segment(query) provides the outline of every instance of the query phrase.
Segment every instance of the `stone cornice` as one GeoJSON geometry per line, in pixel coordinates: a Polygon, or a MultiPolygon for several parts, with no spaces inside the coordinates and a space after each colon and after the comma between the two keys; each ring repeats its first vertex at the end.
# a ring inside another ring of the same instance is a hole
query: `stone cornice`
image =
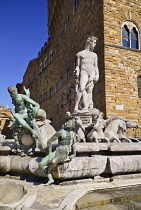
{"type": "Polygon", "coordinates": [[[127,47],[125,47],[118,45],[107,43],[105,43],[105,46],[114,47],[114,48],[118,48],[122,49],[136,52],[141,53],[141,50],[131,48],[127,47]]]}

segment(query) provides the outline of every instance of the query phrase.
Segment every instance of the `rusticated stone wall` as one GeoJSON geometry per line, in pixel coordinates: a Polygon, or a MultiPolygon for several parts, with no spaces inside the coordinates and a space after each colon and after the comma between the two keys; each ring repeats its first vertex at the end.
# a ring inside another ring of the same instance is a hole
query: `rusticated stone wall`
{"type": "Polygon", "coordinates": [[[138,28],[140,33],[141,29],[141,5],[140,1],[132,0],[129,1],[125,0],[104,0],[104,29],[105,49],[104,53],[105,67],[105,77],[106,99],[106,112],[108,117],[120,116],[131,120],[136,122],[141,125],[140,115],[141,113],[141,100],[138,96],[137,77],[140,73],[141,60],[140,58],[141,54],[141,50],[135,50],[130,48],[122,47],[122,32],[121,34],[122,23],[128,20],[134,22],[138,28]]]}
{"type": "MultiPolygon", "coordinates": [[[[38,74],[38,67],[37,58],[30,60],[24,75],[23,78],[23,86],[26,86],[24,87],[29,88],[31,97],[33,100],[38,101],[38,86],[37,82],[38,74]]],[[[23,92],[23,87],[21,91],[23,92]]]]}
{"type": "Polygon", "coordinates": [[[139,68],[140,70],[141,61],[140,57],[141,53],[130,50],[126,50],[124,49],[111,46],[106,46],[105,49],[105,63],[106,79],[105,83],[106,87],[106,103],[107,117],[109,117],[120,116],[137,122],[140,121],[141,108],[141,100],[138,96],[137,77],[139,68]]]}
{"type": "Polygon", "coordinates": [[[8,126],[10,123],[10,118],[12,115],[12,113],[10,109],[4,108],[1,104],[0,107],[0,133],[6,136],[6,138],[12,138],[12,133],[9,127],[8,126]]]}
{"type": "Polygon", "coordinates": [[[126,21],[127,20],[133,21],[136,24],[140,32],[141,22],[141,2],[138,0],[104,0],[104,5],[103,9],[104,15],[104,36],[105,42],[118,45],[120,46],[122,45],[121,36],[121,31],[122,23],[126,21]]]}

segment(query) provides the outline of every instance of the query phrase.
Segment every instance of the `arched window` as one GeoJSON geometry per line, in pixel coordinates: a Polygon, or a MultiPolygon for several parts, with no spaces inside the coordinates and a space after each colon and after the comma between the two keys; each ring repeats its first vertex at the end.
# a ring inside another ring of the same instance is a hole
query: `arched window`
{"type": "Polygon", "coordinates": [[[63,39],[63,33],[62,31],[59,37],[59,42],[61,43],[63,39]]]}
{"type": "Polygon", "coordinates": [[[74,15],[79,6],[79,0],[75,0],[73,3],[73,15],[74,15]]]}
{"type": "Polygon", "coordinates": [[[54,96],[53,95],[53,88],[50,88],[50,97],[54,96]]]}
{"type": "Polygon", "coordinates": [[[130,42],[129,35],[129,31],[126,25],[125,24],[122,28],[122,45],[126,47],[130,47],[130,42]]]}
{"type": "Polygon", "coordinates": [[[56,85],[54,87],[54,92],[55,94],[58,90],[58,86],[56,82],[56,85]]]}
{"type": "Polygon", "coordinates": [[[53,51],[54,50],[50,51],[50,58],[49,56],[50,63],[53,59],[53,51]]]}
{"type": "Polygon", "coordinates": [[[39,73],[43,72],[42,71],[43,66],[41,62],[39,68],[39,73]]]}
{"type": "Polygon", "coordinates": [[[141,98],[141,76],[138,76],[137,79],[138,91],[138,97],[141,98]]]}
{"type": "Polygon", "coordinates": [[[47,56],[44,61],[44,68],[46,68],[48,64],[47,56]]]}
{"type": "Polygon", "coordinates": [[[137,33],[136,28],[133,27],[132,31],[131,29],[131,48],[139,49],[138,48],[138,31],[137,33]]]}
{"type": "Polygon", "coordinates": [[[60,87],[64,86],[63,85],[63,77],[61,77],[60,80],[60,87]]]}
{"type": "Polygon", "coordinates": [[[129,47],[135,49],[139,49],[140,45],[139,47],[139,32],[137,27],[134,23],[130,21],[127,21],[123,23],[122,26],[122,46],[127,47],[129,47]]]}
{"type": "Polygon", "coordinates": [[[44,100],[47,100],[47,90],[44,94],[44,100]]]}
{"type": "Polygon", "coordinates": [[[68,15],[66,20],[65,21],[65,30],[66,32],[69,26],[69,15],[68,15]]]}
{"type": "Polygon", "coordinates": [[[66,74],[66,80],[69,80],[70,78],[70,69],[68,67],[66,74]]]}
{"type": "Polygon", "coordinates": [[[43,102],[42,101],[42,93],[39,97],[39,103],[43,102]]]}
{"type": "Polygon", "coordinates": [[[36,72],[34,72],[33,77],[35,79],[37,79],[36,72]]]}

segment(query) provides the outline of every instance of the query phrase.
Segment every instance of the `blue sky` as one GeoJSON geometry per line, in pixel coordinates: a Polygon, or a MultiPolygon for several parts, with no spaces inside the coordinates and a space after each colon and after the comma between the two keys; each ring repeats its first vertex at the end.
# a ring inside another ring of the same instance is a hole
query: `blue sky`
{"type": "Polygon", "coordinates": [[[30,60],[36,58],[40,49],[44,44],[47,40],[48,35],[47,30],[47,0],[0,0],[0,104],[6,107],[12,108],[11,98],[7,90],[8,86],[12,85],[16,87],[16,83],[21,82],[25,71],[30,60]]]}

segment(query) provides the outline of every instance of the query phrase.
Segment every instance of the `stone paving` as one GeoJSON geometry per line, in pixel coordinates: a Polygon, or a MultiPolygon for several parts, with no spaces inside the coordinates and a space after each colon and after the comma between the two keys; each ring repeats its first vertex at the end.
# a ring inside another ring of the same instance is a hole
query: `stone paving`
{"type": "MultiPolygon", "coordinates": [[[[51,210],[49,209],[58,210],[75,210],[75,204],[80,202],[81,201],[81,205],[77,206],[83,206],[84,210],[85,210],[85,205],[82,205],[85,202],[80,199],[86,194],[89,192],[93,191],[96,195],[97,194],[99,190],[103,189],[104,190],[111,189],[126,188],[131,187],[135,188],[137,186],[141,185],[141,178],[133,177],[130,179],[121,180],[120,177],[110,182],[105,182],[109,180],[101,180],[101,182],[95,183],[93,179],[80,180],[76,181],[66,181],[61,183],[57,185],[53,184],[49,186],[43,186],[45,185],[39,182],[30,182],[21,180],[11,179],[3,177],[1,177],[0,180],[0,184],[5,183],[13,183],[19,185],[23,185],[27,193],[24,195],[22,199],[17,202],[13,203],[0,203],[0,210],[10,210],[14,209],[19,210],[51,210]]],[[[113,205],[114,204],[107,204],[105,203],[105,209],[108,208],[106,205],[108,205],[111,210],[113,205]]],[[[98,200],[101,201],[101,197],[99,196],[98,200]]],[[[99,207],[95,208],[99,210],[99,207]]],[[[92,208],[95,209],[93,206],[92,208]]],[[[91,207],[89,209],[91,210],[91,207]]],[[[79,209],[81,208],[76,208],[79,209]]]]}

